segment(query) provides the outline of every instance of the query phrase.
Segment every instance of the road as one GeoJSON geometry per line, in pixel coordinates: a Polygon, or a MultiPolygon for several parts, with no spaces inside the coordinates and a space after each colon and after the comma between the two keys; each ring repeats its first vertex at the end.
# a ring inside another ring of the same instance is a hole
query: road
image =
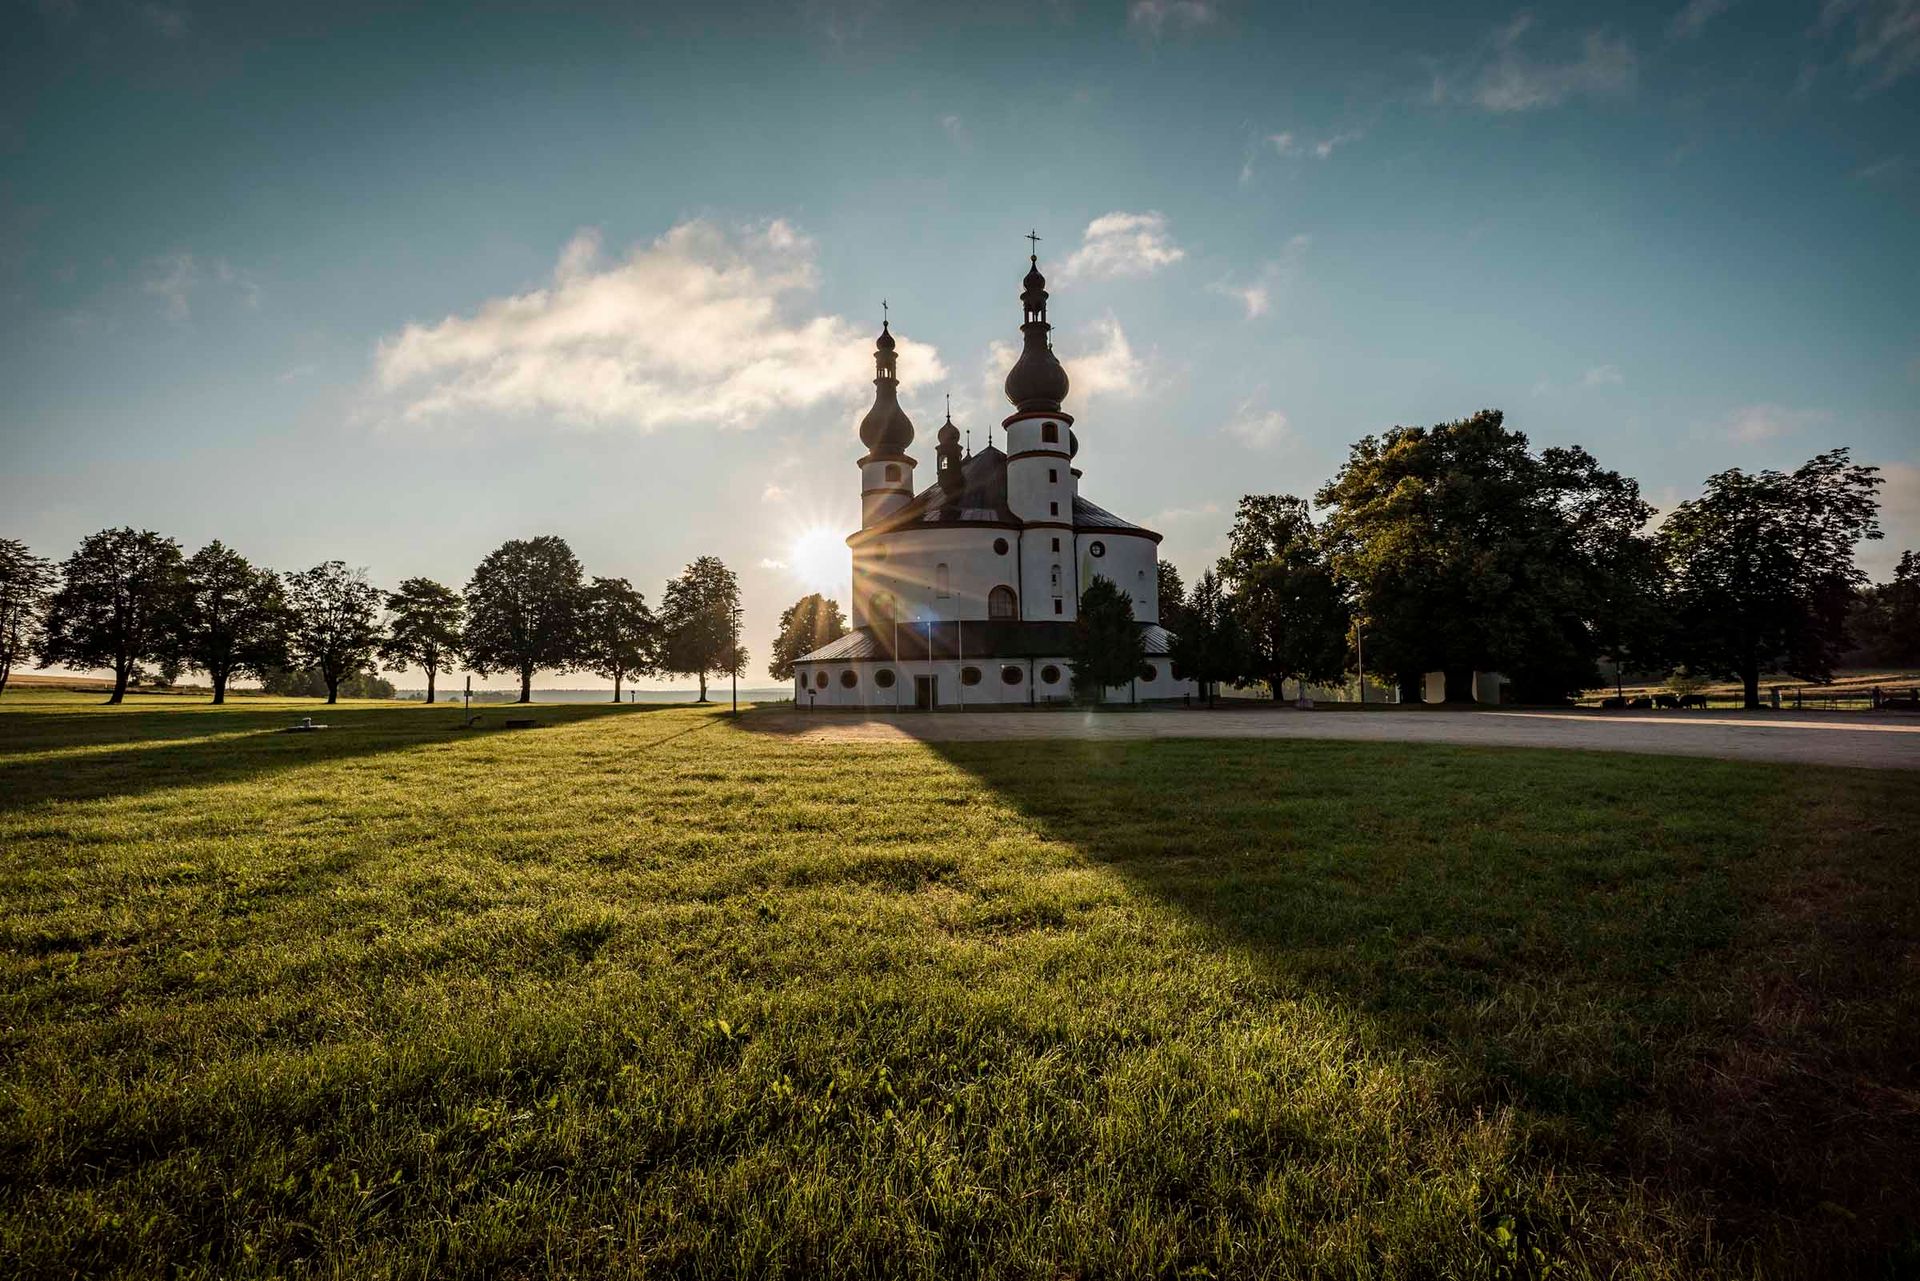
{"type": "Polygon", "coordinates": [[[1297,738],[1614,751],[1867,768],[1920,770],[1920,716],[1866,713],[1651,713],[1531,710],[1301,710],[1263,707],[1226,710],[1172,709],[1103,713],[1064,711],[888,714],[757,712],[746,719],[747,728],[822,742],[983,741],[1074,737],[1092,739],[1221,738],[1297,738]]]}

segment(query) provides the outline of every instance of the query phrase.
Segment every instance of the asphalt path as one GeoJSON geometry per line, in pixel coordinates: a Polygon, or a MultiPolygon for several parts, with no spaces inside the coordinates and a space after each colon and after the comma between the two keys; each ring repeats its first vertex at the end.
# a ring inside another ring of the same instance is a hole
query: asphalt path
{"type": "Polygon", "coordinates": [[[745,719],[748,728],[822,742],[1029,740],[1062,737],[1101,740],[1176,738],[1320,739],[1610,751],[1883,769],[1920,770],[1920,717],[1902,714],[1747,712],[1722,713],[1519,710],[1350,709],[1305,711],[1286,706],[1213,710],[943,712],[939,713],[757,712],[745,719]]]}

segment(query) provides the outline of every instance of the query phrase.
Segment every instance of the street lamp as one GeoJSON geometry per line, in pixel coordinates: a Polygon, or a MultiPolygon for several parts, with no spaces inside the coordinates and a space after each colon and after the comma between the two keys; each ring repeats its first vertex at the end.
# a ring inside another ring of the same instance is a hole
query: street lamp
{"type": "Polygon", "coordinates": [[[732,632],[729,659],[732,687],[732,715],[738,717],[738,707],[739,625],[741,610],[737,597],[729,610],[732,632]]]}

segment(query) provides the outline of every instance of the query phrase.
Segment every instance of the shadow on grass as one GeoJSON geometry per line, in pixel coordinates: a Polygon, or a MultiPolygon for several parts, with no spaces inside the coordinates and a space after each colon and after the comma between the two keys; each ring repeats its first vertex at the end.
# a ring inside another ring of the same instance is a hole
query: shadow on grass
{"type": "MultiPolygon", "coordinates": [[[[1886,1272],[1920,1263],[1920,1072],[1913,1052],[1920,1011],[1911,940],[1920,936],[1920,891],[1909,833],[1920,829],[1920,797],[1902,775],[1591,754],[1321,742],[1056,742],[927,744],[1049,835],[1118,873],[1254,963],[1276,1002],[1303,990],[1363,1009],[1393,1041],[1446,1063],[1454,1108],[1516,1107],[1536,1157],[1646,1184],[1710,1220],[1714,1239],[1792,1273],[1886,1272]]],[[[1551,1244],[1552,1227],[1521,1224],[1551,1244]]]]}
{"type": "Polygon", "coordinates": [[[0,813],[49,803],[71,803],[136,796],[160,790],[225,783],[306,767],[426,746],[491,738],[497,733],[541,732],[504,730],[506,719],[534,719],[542,729],[674,709],[675,704],[607,704],[495,705],[472,715],[478,726],[467,730],[469,716],[452,707],[383,707],[299,706],[210,708],[185,717],[179,709],[20,717],[33,731],[0,739],[0,813]],[[329,728],[304,734],[282,732],[305,716],[329,728]]]}

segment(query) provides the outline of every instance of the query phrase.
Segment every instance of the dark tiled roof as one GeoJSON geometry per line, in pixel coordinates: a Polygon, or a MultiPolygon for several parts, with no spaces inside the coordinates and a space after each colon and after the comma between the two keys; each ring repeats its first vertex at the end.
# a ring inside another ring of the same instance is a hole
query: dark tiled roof
{"type": "Polygon", "coordinates": [[[1074,526],[1080,529],[1109,529],[1130,531],[1151,537],[1157,544],[1162,536],[1150,530],[1119,517],[1084,498],[1076,496],[1073,509],[1074,526]]]}
{"type": "MultiPolygon", "coordinates": [[[[999,448],[990,446],[962,460],[961,471],[963,483],[958,495],[950,495],[937,482],[911,500],[894,515],[854,535],[862,540],[879,534],[909,528],[974,523],[1017,526],[1023,523],[1007,504],[1007,457],[999,448]]],[[[1107,529],[1137,533],[1159,543],[1161,535],[1119,517],[1080,496],[1075,498],[1072,517],[1076,528],[1107,529]]]]}
{"type": "MultiPolygon", "coordinates": [[[[894,649],[894,628],[860,628],[795,661],[806,662],[882,660],[912,661],[943,660],[974,657],[984,660],[1060,657],[1069,651],[1071,623],[990,621],[942,622],[931,624],[931,646],[928,624],[901,622],[898,629],[898,653],[894,649]]],[[[1143,639],[1148,656],[1165,656],[1169,651],[1174,635],[1156,624],[1142,624],[1143,639]]]]}

